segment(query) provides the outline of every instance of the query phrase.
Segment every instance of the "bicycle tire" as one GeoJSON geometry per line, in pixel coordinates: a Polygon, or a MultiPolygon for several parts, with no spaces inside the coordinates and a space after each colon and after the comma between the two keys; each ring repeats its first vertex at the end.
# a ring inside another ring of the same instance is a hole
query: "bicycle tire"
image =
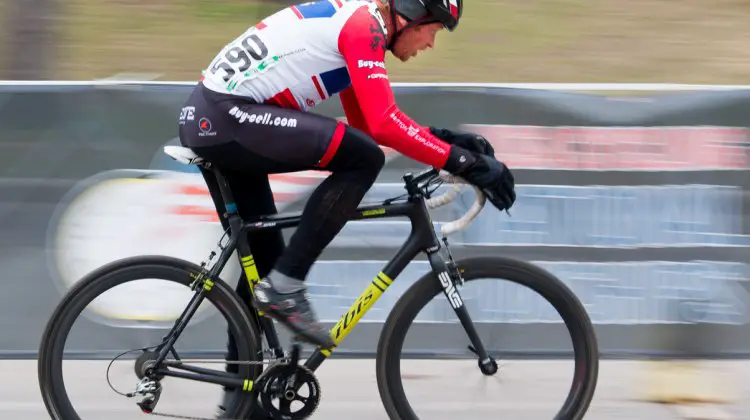
{"type": "MultiPolygon", "coordinates": [[[[62,375],[63,348],[70,329],[85,307],[98,296],[115,286],[135,280],[155,278],[175,282],[189,287],[193,279],[190,275],[201,272],[200,267],[190,262],[176,258],[164,256],[138,256],[121,259],[102,266],[86,275],[65,294],[51,315],[41,338],[38,362],[38,381],[44,404],[52,419],[69,420],[76,420],[80,418],[72,406],[64,386],[62,375]]],[[[211,290],[206,297],[227,320],[229,329],[237,336],[238,360],[262,361],[260,334],[256,323],[229,285],[217,277],[211,290]]],[[[257,402],[257,392],[246,393],[244,397],[238,392],[231,409],[225,413],[227,418],[246,418],[257,402]]],[[[256,378],[262,370],[262,364],[257,365],[240,365],[239,371],[250,378],[256,378]]],[[[139,410],[133,402],[134,409],[139,410]]]]}
{"type": "MultiPolygon", "coordinates": [[[[574,345],[576,377],[565,402],[554,420],[579,420],[584,416],[593,398],[598,379],[599,353],[596,335],[590,319],[581,302],[567,286],[551,273],[530,263],[503,257],[475,257],[456,261],[466,283],[479,279],[495,279],[509,281],[529,288],[546,299],[563,318],[574,345]]],[[[379,392],[386,412],[391,419],[418,420],[406,397],[401,379],[400,357],[403,344],[409,328],[419,312],[438,294],[444,296],[442,287],[431,271],[421,277],[401,296],[387,318],[379,339],[376,363],[376,374],[379,392]]]]}

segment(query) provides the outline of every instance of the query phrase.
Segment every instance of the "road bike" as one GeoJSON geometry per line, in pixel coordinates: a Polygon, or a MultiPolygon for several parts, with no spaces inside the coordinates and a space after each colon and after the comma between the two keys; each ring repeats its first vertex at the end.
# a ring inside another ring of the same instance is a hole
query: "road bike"
{"type": "Polygon", "coordinates": [[[420,253],[424,253],[431,269],[407,289],[389,313],[381,331],[376,351],[376,375],[379,392],[385,410],[391,419],[418,420],[405,394],[401,376],[400,359],[407,331],[421,310],[440,294],[444,296],[463,327],[470,349],[477,357],[477,369],[487,376],[498,375],[498,362],[488,353],[461,295],[461,289],[466,283],[481,279],[505,280],[527,288],[542,296],[562,318],[573,345],[575,374],[566,398],[554,419],[575,420],[583,418],[593,398],[598,378],[598,344],[592,322],[580,301],[566,285],[551,273],[531,263],[500,256],[453,259],[446,237],[467,227],[478,215],[487,200],[475,186],[475,201],[463,216],[440,226],[439,236],[428,211],[456,199],[463,180],[433,167],[417,174],[406,173],[403,178],[406,194],[374,204],[360,204],[349,220],[370,220],[382,218],[407,217],[413,229],[396,254],[382,269],[330,331],[336,346],[331,349],[315,348],[304,363],[300,363],[300,343],[294,340],[288,352],[283,348],[273,322],[240,298],[232,287],[218,276],[235,251],[251,289],[260,280],[245,232],[296,227],[302,214],[276,214],[249,220],[241,220],[228,183],[220,170],[188,149],[177,146],[165,146],[164,152],[181,163],[201,166],[216,177],[225,206],[229,227],[219,241],[218,259],[212,263],[216,250],[201,264],[166,256],[145,256],[129,257],[104,265],[86,275],[67,292],[51,315],[41,340],[38,362],[39,383],[45,406],[53,419],[74,420],[80,418],[69,401],[62,377],[63,348],[73,322],[93,299],[115,286],[145,278],[164,279],[191,289],[190,302],[158,345],[141,349],[134,363],[134,391],[123,395],[137,399],[136,405],[145,413],[186,418],[156,411],[165,378],[172,377],[221,385],[228,389],[230,399],[221,418],[255,418],[304,419],[313,414],[320,401],[320,385],[314,373],[330,356],[403,271],[420,253]],[[222,361],[237,366],[236,373],[199,367],[179,357],[174,346],[199,306],[206,301],[215,305],[228,324],[228,333],[235,337],[237,360],[222,361]],[[432,197],[443,183],[453,184],[444,194],[432,197]],[[292,410],[293,401],[302,408],[292,410]]]}

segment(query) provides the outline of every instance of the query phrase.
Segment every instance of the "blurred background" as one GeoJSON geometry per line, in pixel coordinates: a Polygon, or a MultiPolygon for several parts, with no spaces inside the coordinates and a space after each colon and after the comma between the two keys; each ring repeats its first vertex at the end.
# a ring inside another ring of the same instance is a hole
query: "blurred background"
{"type": "MultiPolygon", "coordinates": [[[[440,33],[436,49],[405,64],[389,57],[388,66],[394,82],[474,81],[478,82],[652,82],[725,84],[746,82],[750,52],[745,46],[750,36],[747,20],[750,4],[741,0],[636,0],[625,3],[614,0],[587,1],[579,0],[475,0],[467,5],[460,29],[451,34],[440,33]]],[[[87,80],[104,78],[121,73],[142,73],[159,80],[194,80],[225,42],[268,14],[293,2],[286,0],[247,1],[235,0],[2,0],[0,6],[3,23],[0,27],[0,77],[7,79],[87,80]]]]}
{"type": "MultiPolygon", "coordinates": [[[[515,170],[519,197],[510,217],[486,209],[470,228],[450,238],[454,257],[503,254],[537,263],[562,279],[580,297],[596,326],[602,358],[599,389],[589,419],[744,419],[750,412],[746,375],[750,369],[750,279],[747,261],[750,242],[750,65],[750,3],[740,0],[598,0],[468,0],[459,30],[438,35],[436,48],[403,64],[388,54],[386,61],[400,108],[420,123],[479,132],[493,143],[498,157],[515,170]]],[[[59,298],[86,273],[110,261],[132,255],[165,254],[202,262],[221,234],[204,182],[193,168],[172,162],[162,151],[163,145],[178,144],[176,118],[199,74],[224,44],[264,17],[295,2],[284,0],[0,0],[0,272],[5,292],[0,297],[0,371],[12,373],[13,389],[0,389],[0,418],[46,419],[36,382],[35,361],[42,331],[59,298]]],[[[308,280],[315,307],[323,320],[333,325],[408,236],[409,223],[394,219],[349,223],[316,264],[308,280]]],[[[462,291],[475,320],[493,332],[499,350],[563,360],[569,346],[551,333],[560,319],[542,299],[508,285],[488,285],[462,291]],[[524,332],[501,340],[519,324],[524,332]]],[[[374,400],[374,367],[358,370],[342,365],[348,357],[371,363],[382,322],[399,297],[428,268],[422,259],[411,264],[343,344],[321,373],[326,394],[348,393],[349,405],[321,407],[323,419],[386,418],[374,400]],[[360,394],[347,385],[360,379],[367,383],[360,394]]],[[[93,309],[68,349],[79,358],[102,358],[112,349],[136,348],[171,324],[144,322],[144,312],[174,318],[185,305],[174,290],[149,286],[157,298],[148,301],[138,290],[122,290],[93,309]]],[[[510,362],[511,393],[497,399],[511,417],[553,418],[539,403],[541,391],[567,385],[564,366],[541,364],[538,370],[510,362]]],[[[417,329],[407,353],[414,358],[470,357],[456,333],[456,321],[448,306],[433,305],[419,317],[424,324],[441,330],[417,329]]],[[[301,173],[271,177],[280,211],[298,211],[324,174],[301,173]]],[[[386,148],[387,164],[365,201],[380,200],[402,194],[401,175],[424,167],[386,148]]],[[[211,316],[203,314],[188,330],[187,351],[212,358],[221,355],[225,337],[211,316]]],[[[424,406],[455,397],[432,395],[422,379],[441,378],[447,370],[439,365],[411,367],[424,406]]],[[[434,213],[435,224],[459,217],[473,202],[468,190],[455,202],[434,213]]],[[[99,419],[126,412],[126,408],[84,405],[99,419]]],[[[343,119],[337,98],[313,111],[343,119]]],[[[232,263],[222,275],[236,285],[240,265],[232,263]]],[[[463,417],[486,418],[478,404],[462,411],[463,417]]]]}

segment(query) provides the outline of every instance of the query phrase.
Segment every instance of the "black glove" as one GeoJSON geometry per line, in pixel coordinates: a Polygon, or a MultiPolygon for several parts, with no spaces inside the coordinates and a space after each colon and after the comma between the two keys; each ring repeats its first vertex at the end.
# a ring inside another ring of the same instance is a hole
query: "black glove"
{"type": "Polygon", "coordinates": [[[446,171],[463,178],[468,182],[480,188],[484,193],[489,201],[499,210],[507,210],[512,207],[516,199],[514,176],[506,166],[493,157],[471,152],[459,146],[453,145],[444,167],[446,171]]]}
{"type": "Polygon", "coordinates": [[[429,127],[431,133],[440,139],[450,144],[459,146],[470,151],[494,157],[495,152],[488,140],[482,136],[472,133],[454,130],[445,129],[433,127],[429,127]]]}

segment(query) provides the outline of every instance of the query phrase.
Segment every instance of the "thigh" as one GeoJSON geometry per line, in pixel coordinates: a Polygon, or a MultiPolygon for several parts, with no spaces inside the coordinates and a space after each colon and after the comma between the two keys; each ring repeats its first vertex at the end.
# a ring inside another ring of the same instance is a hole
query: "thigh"
{"type": "Polygon", "coordinates": [[[231,129],[233,140],[250,154],[242,158],[251,161],[255,167],[268,173],[275,173],[324,168],[333,155],[344,134],[345,126],[335,119],[307,112],[262,104],[223,102],[221,106],[230,120],[226,127],[231,129]]]}
{"type": "Polygon", "coordinates": [[[181,113],[180,124],[180,138],[183,145],[192,148],[206,158],[226,168],[241,172],[251,171],[267,173],[280,173],[325,168],[337,150],[346,129],[345,125],[335,119],[312,113],[262,104],[255,104],[247,99],[212,92],[199,85],[191,95],[181,113]],[[224,154],[230,148],[223,148],[220,155],[214,146],[234,143],[230,154],[224,154]]]}
{"type": "Polygon", "coordinates": [[[234,110],[234,116],[237,120],[238,126],[234,140],[251,152],[283,167],[306,169],[324,168],[340,142],[344,131],[344,125],[334,119],[306,112],[263,105],[248,105],[234,110]]]}

